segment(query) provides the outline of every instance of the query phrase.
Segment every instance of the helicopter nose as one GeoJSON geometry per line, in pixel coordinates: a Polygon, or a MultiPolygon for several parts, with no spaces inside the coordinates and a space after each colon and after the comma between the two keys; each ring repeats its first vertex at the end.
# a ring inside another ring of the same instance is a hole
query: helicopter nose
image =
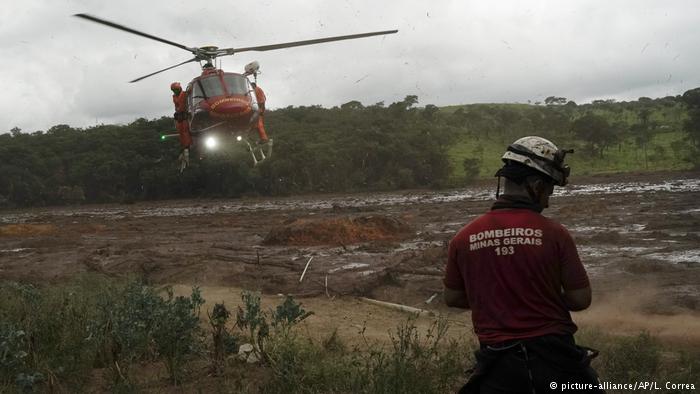
{"type": "Polygon", "coordinates": [[[234,118],[249,115],[252,111],[250,103],[244,96],[240,97],[234,97],[227,97],[216,100],[210,107],[210,111],[213,116],[227,118],[234,118]]]}

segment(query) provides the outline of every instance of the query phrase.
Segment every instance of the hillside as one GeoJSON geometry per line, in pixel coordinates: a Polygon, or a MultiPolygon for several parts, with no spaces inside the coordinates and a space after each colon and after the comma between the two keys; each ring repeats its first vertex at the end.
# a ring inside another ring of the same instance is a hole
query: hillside
{"type": "Polygon", "coordinates": [[[273,159],[253,168],[242,144],[233,143],[227,151],[209,152],[200,144],[193,153],[198,160],[182,175],[177,170],[178,142],[172,140],[160,141],[160,135],[173,132],[173,121],[167,117],[152,120],[138,119],[127,125],[101,125],[83,129],[58,124],[48,130],[28,133],[16,128],[0,136],[0,206],[10,207],[90,202],[127,202],[141,200],[200,197],[235,197],[245,195],[285,195],[305,193],[349,192],[422,188],[460,187],[480,177],[490,177],[500,165],[499,157],[509,143],[525,135],[540,135],[577,152],[569,158],[574,174],[583,175],[623,172],[649,172],[690,169],[696,166],[700,129],[700,89],[693,89],[682,96],[624,102],[600,101],[582,105],[557,97],[549,97],[547,105],[517,104],[477,104],[439,108],[428,103],[420,108],[418,96],[411,96],[387,106],[382,103],[366,106],[356,100],[334,108],[308,107],[290,107],[269,111],[266,117],[267,128],[276,141],[273,159]]]}
{"type": "Polygon", "coordinates": [[[453,178],[456,182],[465,177],[464,159],[477,159],[480,163],[479,177],[490,177],[501,165],[499,158],[505,146],[522,135],[540,135],[551,139],[562,148],[575,148],[576,154],[566,157],[576,174],[585,175],[624,172],[637,172],[679,170],[689,169],[693,166],[692,155],[693,149],[684,130],[684,121],[688,120],[687,110],[680,100],[672,97],[657,100],[643,99],[633,102],[601,102],[583,105],[541,106],[525,104],[479,104],[447,107],[440,109],[447,115],[465,119],[459,135],[449,153],[454,167],[453,178]],[[573,130],[574,123],[589,113],[603,119],[608,124],[603,136],[593,135],[594,131],[589,129],[592,139],[573,130]],[[641,122],[647,122],[647,129],[640,130],[641,122]]]}

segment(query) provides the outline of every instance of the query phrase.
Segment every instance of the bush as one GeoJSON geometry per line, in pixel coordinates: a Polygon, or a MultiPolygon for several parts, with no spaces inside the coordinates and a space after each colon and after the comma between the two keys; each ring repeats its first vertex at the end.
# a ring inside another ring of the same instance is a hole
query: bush
{"type": "MultiPolygon", "coordinates": [[[[657,382],[661,393],[677,393],[673,389],[667,390],[664,382],[685,383],[694,383],[696,388],[700,385],[700,351],[695,347],[678,349],[671,345],[663,345],[647,332],[641,332],[635,335],[627,336],[616,336],[605,334],[597,330],[585,330],[577,335],[577,341],[600,350],[600,356],[593,361],[593,366],[599,374],[601,381],[616,383],[628,383],[637,381],[652,382],[657,382]]],[[[624,393],[629,391],[608,390],[609,394],[624,393]]]]}
{"type": "Polygon", "coordinates": [[[80,391],[91,375],[94,367],[109,367],[113,373],[115,388],[134,389],[129,374],[130,365],[138,361],[163,360],[173,382],[179,382],[185,357],[195,351],[201,342],[197,336],[199,332],[199,309],[204,301],[196,287],[190,297],[174,297],[169,288],[165,299],[157,291],[134,280],[116,281],[94,276],[77,279],[67,284],[43,288],[9,282],[0,285],[0,386],[15,387],[22,391],[30,391],[43,384],[48,391],[80,391]]]}
{"type": "Polygon", "coordinates": [[[213,306],[212,312],[207,314],[212,331],[212,341],[213,347],[211,353],[211,358],[212,364],[210,368],[210,372],[217,375],[222,373],[225,365],[225,354],[236,351],[236,343],[235,338],[227,331],[226,325],[230,317],[230,313],[223,303],[219,304],[218,303],[213,306]]]}
{"type": "MultiPolygon", "coordinates": [[[[351,347],[345,344],[336,331],[317,342],[298,333],[297,325],[312,314],[290,297],[271,310],[263,310],[257,293],[242,292],[243,305],[238,310],[237,325],[249,335],[263,361],[259,367],[238,363],[238,368],[225,371],[226,355],[236,350],[237,333],[229,333],[230,312],[221,304],[216,304],[209,314],[213,343],[208,360],[202,351],[206,342],[200,327],[200,309],[204,301],[197,287],[186,297],[176,297],[170,288],[156,289],[135,280],[117,281],[91,276],[60,285],[42,288],[14,283],[0,283],[0,392],[22,392],[43,391],[76,392],[105,390],[89,380],[99,368],[112,374],[113,381],[108,382],[112,391],[136,391],[145,374],[134,366],[163,364],[173,384],[189,384],[181,389],[194,392],[194,387],[227,387],[234,392],[301,393],[440,393],[453,391],[465,381],[464,369],[470,361],[471,347],[464,342],[447,342],[448,323],[439,319],[423,333],[412,318],[390,331],[389,344],[371,342],[360,331],[361,343],[351,347]],[[205,373],[189,383],[185,373],[187,366],[199,367],[212,362],[215,378],[205,373]]],[[[664,345],[647,333],[630,336],[615,336],[583,330],[576,337],[583,344],[599,349],[602,354],[592,363],[603,381],[621,383],[648,381],[699,384],[700,354],[697,347],[664,345]]],[[[160,381],[149,387],[161,391],[166,390],[160,381]]],[[[674,393],[662,387],[661,392],[674,393]]]]}
{"type": "Polygon", "coordinates": [[[355,347],[351,352],[343,351],[344,345],[338,345],[337,332],[324,340],[322,346],[318,346],[309,341],[293,336],[276,336],[271,338],[268,353],[273,374],[271,381],[263,388],[264,392],[274,393],[291,392],[315,393],[336,392],[371,393],[440,393],[452,391],[465,381],[464,371],[468,347],[457,343],[445,343],[445,337],[448,327],[446,320],[436,320],[424,335],[420,334],[412,318],[390,333],[391,347],[386,349],[365,339],[365,348],[355,347]]]}
{"type": "Polygon", "coordinates": [[[166,287],[166,298],[161,297],[154,288],[133,281],[117,291],[104,293],[98,303],[99,313],[92,323],[92,338],[101,345],[101,357],[113,371],[116,384],[130,386],[129,370],[131,365],[137,361],[154,360],[162,357],[171,380],[175,384],[180,383],[183,364],[185,356],[194,352],[197,348],[196,336],[199,332],[199,310],[204,301],[197,287],[193,288],[191,297],[174,297],[171,289],[166,287]]]}
{"type": "Polygon", "coordinates": [[[93,367],[96,344],[89,339],[88,330],[88,323],[95,313],[95,294],[98,290],[95,284],[91,285],[86,280],[79,280],[72,284],[43,289],[39,289],[32,286],[14,283],[4,283],[0,285],[0,319],[3,323],[0,329],[2,339],[1,352],[4,366],[0,375],[1,383],[7,385],[15,385],[23,391],[29,391],[41,383],[45,384],[49,390],[64,390],[68,388],[81,388],[93,367]]]}
{"type": "Polygon", "coordinates": [[[173,297],[172,290],[168,288],[167,295],[156,315],[157,322],[154,333],[154,342],[160,356],[164,358],[165,365],[173,384],[177,384],[181,381],[185,357],[198,351],[201,340],[197,337],[200,333],[200,309],[204,302],[199,289],[194,287],[190,297],[173,297]]]}

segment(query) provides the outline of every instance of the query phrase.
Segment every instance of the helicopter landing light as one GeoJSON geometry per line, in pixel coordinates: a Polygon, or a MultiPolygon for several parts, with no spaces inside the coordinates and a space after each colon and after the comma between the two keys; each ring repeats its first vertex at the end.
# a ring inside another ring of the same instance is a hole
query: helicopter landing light
{"type": "Polygon", "coordinates": [[[240,142],[242,139],[242,135],[241,137],[240,135],[236,137],[236,140],[240,142]]]}
{"type": "Polygon", "coordinates": [[[213,137],[207,137],[205,141],[205,146],[209,149],[215,149],[218,145],[218,141],[213,137]]]}

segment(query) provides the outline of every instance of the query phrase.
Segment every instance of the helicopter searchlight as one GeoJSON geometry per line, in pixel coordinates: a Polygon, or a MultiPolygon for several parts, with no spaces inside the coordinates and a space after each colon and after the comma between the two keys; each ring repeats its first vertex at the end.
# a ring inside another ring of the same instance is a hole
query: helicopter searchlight
{"type": "Polygon", "coordinates": [[[216,149],[218,145],[218,141],[215,137],[211,136],[210,136],[205,139],[205,144],[206,148],[212,150],[216,149]]]}

